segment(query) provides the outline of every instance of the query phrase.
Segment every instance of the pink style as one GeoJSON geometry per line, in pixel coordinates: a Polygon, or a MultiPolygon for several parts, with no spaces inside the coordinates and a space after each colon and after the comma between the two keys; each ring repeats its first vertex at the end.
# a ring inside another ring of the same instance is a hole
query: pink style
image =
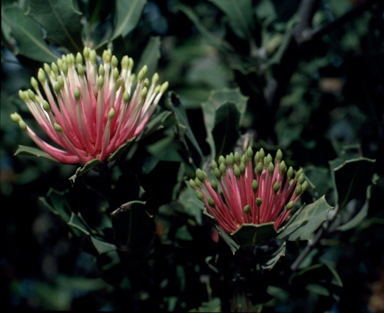
{"type": "Polygon", "coordinates": [[[64,56],[50,66],[44,63],[44,70],[40,69],[38,73],[38,79],[43,88],[45,96],[41,93],[36,79],[31,77],[31,83],[35,93],[31,90],[19,92],[19,96],[26,104],[36,120],[48,136],[58,145],[66,150],[59,149],[47,143],[38,137],[17,113],[10,115],[41,149],[57,160],[63,163],[86,163],[96,158],[103,161],[107,158],[128,140],[132,140],[142,132],[162,96],[168,86],[167,82],[158,86],[159,77],[156,72],[151,81],[146,77],[148,69],[145,65],[136,76],[132,72],[133,60],[127,56],[123,57],[121,64],[121,71],[118,70],[118,59],[112,55],[111,50],[104,51],[102,64],[97,68],[97,59],[96,52],[86,47],[83,52],[83,57],[79,52],[75,58],[72,54],[64,56]]]}
{"type": "Polygon", "coordinates": [[[242,224],[260,224],[273,222],[276,231],[287,217],[296,202],[309,185],[305,180],[302,169],[295,173],[292,167],[287,169],[280,149],[277,153],[273,164],[271,154],[266,155],[263,149],[257,152],[254,159],[255,163],[254,171],[252,166],[253,152],[250,147],[242,157],[237,153],[219,157],[219,165],[212,160],[212,168],[217,179],[210,182],[207,173],[198,169],[195,180],[190,180],[191,187],[195,189],[197,196],[204,204],[208,212],[217,219],[218,223],[226,232],[230,234],[237,230],[242,224]]]}

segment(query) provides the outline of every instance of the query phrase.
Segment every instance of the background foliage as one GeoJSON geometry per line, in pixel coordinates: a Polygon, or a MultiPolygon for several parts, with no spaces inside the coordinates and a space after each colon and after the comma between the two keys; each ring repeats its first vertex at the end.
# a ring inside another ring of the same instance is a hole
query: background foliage
{"type": "Polygon", "coordinates": [[[1,242],[0,267],[3,303],[10,308],[67,310],[71,309],[192,311],[335,312],[384,312],[384,216],[382,196],[384,192],[383,140],[384,66],[384,7],[382,1],[340,0],[240,0],[96,1],[14,1],[2,0],[2,65],[1,104],[1,242]],[[170,83],[169,93],[164,96],[156,116],[139,142],[132,144],[112,169],[88,170],[29,156],[14,156],[18,145],[35,146],[8,116],[18,111],[30,125],[37,125],[18,95],[18,90],[30,88],[29,80],[45,62],[50,63],[63,53],[82,51],[86,45],[100,52],[110,46],[118,59],[127,54],[136,61],[136,69],[147,63],[150,75],[157,69],[161,79],[170,83]],[[302,195],[302,203],[320,202],[299,212],[292,220],[292,226],[267,245],[237,249],[238,245],[232,238],[221,238],[201,209],[192,189],[185,183],[198,167],[208,170],[211,159],[248,145],[274,153],[279,147],[283,150],[287,164],[303,169],[311,187],[302,195]],[[135,200],[127,211],[109,215],[123,204],[135,200]],[[319,212],[314,219],[311,212],[319,212]]]}

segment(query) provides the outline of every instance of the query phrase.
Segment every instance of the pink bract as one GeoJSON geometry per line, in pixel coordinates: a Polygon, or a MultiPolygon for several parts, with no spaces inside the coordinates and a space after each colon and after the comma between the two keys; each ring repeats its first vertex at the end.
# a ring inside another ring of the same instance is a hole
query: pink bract
{"type": "Polygon", "coordinates": [[[41,149],[57,160],[63,163],[86,163],[96,158],[103,162],[122,145],[138,136],[143,130],[154,111],[162,95],[168,87],[168,82],[158,86],[159,77],[156,72],[152,78],[151,83],[146,77],[148,69],[145,65],[136,76],[132,72],[133,60],[127,56],[122,57],[120,72],[118,68],[118,59],[112,55],[111,50],[104,51],[101,65],[97,68],[97,57],[95,51],[85,48],[82,56],[79,52],[75,57],[71,54],[64,56],[50,66],[44,63],[44,70],[40,69],[38,73],[38,79],[44,90],[44,96],[40,90],[36,79],[31,77],[31,83],[35,91],[20,91],[19,96],[26,104],[36,120],[44,131],[57,145],[61,146],[64,150],[55,147],[40,139],[22,119],[17,113],[10,115],[41,149]]]}
{"type": "Polygon", "coordinates": [[[261,224],[273,222],[276,230],[281,226],[291,211],[296,202],[307,188],[308,184],[300,170],[295,173],[292,167],[288,168],[282,160],[283,154],[279,149],[273,163],[271,154],[266,155],[263,149],[257,152],[254,158],[255,165],[253,169],[253,152],[250,147],[242,157],[238,153],[227,155],[226,158],[220,155],[219,164],[212,160],[212,168],[217,180],[209,181],[208,174],[200,169],[196,170],[196,180],[190,180],[191,187],[195,189],[198,198],[203,202],[208,213],[215,217],[221,227],[229,234],[234,233],[242,224],[261,224]]]}

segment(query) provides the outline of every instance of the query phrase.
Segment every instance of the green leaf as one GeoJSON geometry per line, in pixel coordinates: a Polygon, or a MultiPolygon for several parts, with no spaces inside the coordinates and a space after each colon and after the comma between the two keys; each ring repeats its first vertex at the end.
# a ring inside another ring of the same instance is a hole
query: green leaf
{"type": "Polygon", "coordinates": [[[325,168],[318,167],[312,166],[310,166],[305,168],[305,174],[306,178],[310,183],[310,184],[314,186],[314,191],[315,189],[314,195],[317,199],[319,195],[323,195],[327,193],[327,192],[332,186],[329,170],[325,168]]]}
{"type": "Polygon", "coordinates": [[[207,302],[203,302],[201,306],[195,309],[189,310],[189,312],[222,312],[221,309],[221,302],[220,298],[213,298],[213,299],[207,302]]]}
{"type": "MultiPolygon", "coordinates": [[[[188,138],[198,152],[202,161],[205,160],[201,149],[193,133],[188,120],[186,112],[184,108],[180,102],[178,96],[172,92],[170,92],[167,98],[167,102],[170,108],[175,115],[177,124],[179,128],[179,135],[181,135],[184,133],[180,129],[181,126],[185,129],[185,133],[188,138]]],[[[186,142],[184,137],[180,136],[180,138],[183,142],[189,152],[188,146],[186,142]]]]}
{"type": "Polygon", "coordinates": [[[239,37],[245,39],[251,37],[251,30],[254,24],[253,11],[252,4],[252,0],[240,0],[242,1],[234,0],[210,0],[210,2],[214,3],[218,8],[224,12],[228,19],[231,27],[235,34],[239,37]]]}
{"type": "Polygon", "coordinates": [[[375,160],[370,159],[366,158],[356,159],[348,160],[344,162],[340,165],[335,167],[339,162],[336,161],[330,162],[331,168],[333,168],[333,176],[336,195],[337,202],[342,210],[350,200],[358,196],[363,194],[366,190],[368,185],[370,185],[372,176],[372,171],[375,160]]]}
{"type": "Polygon", "coordinates": [[[285,256],[286,246],[286,242],[284,242],[272,255],[272,257],[265,262],[261,263],[261,266],[263,270],[272,270],[272,269],[276,264],[281,257],[285,256]]]}
{"type": "Polygon", "coordinates": [[[188,184],[190,183],[184,183],[187,185],[180,194],[178,202],[179,201],[183,206],[186,214],[187,214],[195,218],[196,222],[200,225],[202,224],[202,211],[204,206],[202,202],[196,197],[196,193],[194,189],[188,184]]]}
{"type": "Polygon", "coordinates": [[[233,50],[233,48],[225,41],[213,35],[200,21],[198,17],[194,11],[190,8],[186,6],[182,5],[180,5],[176,8],[178,9],[184,13],[193,23],[196,28],[206,43],[215,47],[219,49],[220,50],[233,50]]]}
{"type": "Polygon", "coordinates": [[[277,233],[274,227],[274,222],[268,222],[270,223],[258,224],[260,225],[252,224],[242,224],[235,232],[231,233],[231,236],[234,237],[241,247],[249,246],[252,245],[252,246],[256,245],[261,246],[266,244],[275,237],[277,233]]]}
{"type": "Polygon", "coordinates": [[[246,109],[247,102],[248,98],[243,96],[238,89],[225,89],[212,91],[208,100],[202,104],[203,116],[207,134],[207,141],[211,149],[211,155],[213,159],[218,157],[219,155],[230,152],[235,144],[239,136],[239,125],[246,109]]]}
{"type": "Polygon", "coordinates": [[[144,50],[141,55],[141,57],[136,67],[136,71],[137,73],[141,70],[144,65],[147,65],[148,69],[147,78],[151,81],[153,75],[156,71],[158,63],[158,61],[161,55],[160,53],[160,49],[161,41],[159,36],[155,37],[151,36],[144,50]]]}
{"type": "Polygon", "coordinates": [[[168,111],[162,111],[162,112],[151,118],[145,127],[141,135],[140,134],[140,139],[144,138],[148,136],[154,132],[162,128],[164,128],[164,124],[167,124],[171,118],[172,112],[168,111]]]}
{"type": "Polygon", "coordinates": [[[350,220],[346,223],[338,227],[337,230],[344,231],[346,231],[356,227],[357,226],[364,220],[368,213],[369,203],[371,196],[371,192],[372,184],[367,187],[366,195],[366,199],[364,204],[360,211],[350,220]]]}
{"type": "Polygon", "coordinates": [[[219,107],[215,113],[214,127],[212,131],[212,135],[214,140],[215,146],[215,150],[216,156],[224,155],[231,152],[239,137],[239,127],[240,115],[234,103],[230,102],[226,102],[219,107]]]}
{"type": "Polygon", "coordinates": [[[7,24],[11,27],[11,32],[15,38],[18,44],[18,54],[22,55],[29,58],[37,61],[50,63],[57,61],[58,56],[53,53],[43,39],[41,30],[39,25],[29,17],[25,16],[23,11],[15,4],[2,8],[2,17],[7,24]]]}
{"type": "Polygon", "coordinates": [[[288,226],[281,229],[277,238],[286,240],[290,241],[303,240],[309,240],[313,234],[326,219],[328,213],[331,208],[326,201],[324,196],[315,202],[311,204],[306,206],[302,209],[298,215],[292,217],[292,221],[290,221],[288,226]]]}
{"type": "Polygon", "coordinates": [[[28,0],[28,7],[26,15],[38,22],[46,31],[46,37],[67,48],[74,53],[82,51],[83,46],[81,33],[82,29],[80,21],[82,13],[76,10],[73,6],[72,1],[50,0],[28,0]]]}
{"type": "Polygon", "coordinates": [[[67,201],[65,196],[67,192],[60,192],[56,190],[51,188],[47,193],[45,197],[42,197],[38,199],[43,203],[43,205],[52,211],[55,215],[59,215],[64,222],[67,223],[70,221],[70,218],[73,213],[67,201]]]}
{"type": "Polygon", "coordinates": [[[119,158],[126,150],[130,145],[136,138],[137,137],[134,137],[128,140],[122,145],[108,158],[108,162],[111,162],[119,158]]]}
{"type": "Polygon", "coordinates": [[[101,162],[99,158],[98,160],[97,158],[86,163],[83,167],[79,167],[76,171],[74,175],[73,175],[68,179],[70,180],[72,184],[74,184],[77,178],[83,175],[84,175],[92,169],[101,162]]]}
{"type": "Polygon", "coordinates": [[[116,0],[116,13],[117,11],[116,19],[116,23],[114,31],[111,40],[112,41],[121,35],[124,37],[129,33],[136,27],[140,20],[145,6],[147,1],[145,0],[116,0]]]}
{"type": "Polygon", "coordinates": [[[116,250],[117,248],[115,245],[104,241],[96,238],[92,236],[90,236],[91,241],[94,246],[99,254],[105,254],[112,251],[116,250]]]}
{"type": "Polygon", "coordinates": [[[19,145],[19,147],[15,153],[14,152],[15,157],[17,155],[31,155],[33,156],[45,158],[54,162],[59,163],[59,161],[58,161],[52,157],[47,153],[39,149],[27,146],[19,145]]]}
{"type": "Polygon", "coordinates": [[[289,280],[293,283],[298,283],[298,282],[307,284],[308,283],[328,283],[340,287],[344,286],[337,272],[333,268],[333,267],[327,264],[316,264],[302,270],[298,272],[293,274],[289,280]]]}
{"type": "Polygon", "coordinates": [[[88,236],[90,234],[83,222],[76,216],[74,212],[72,212],[69,222],[67,224],[70,226],[79,230],[84,234],[88,236]]]}
{"type": "Polygon", "coordinates": [[[180,227],[176,230],[175,237],[181,240],[185,241],[189,241],[193,240],[193,238],[191,234],[189,232],[186,225],[184,225],[180,227]]]}

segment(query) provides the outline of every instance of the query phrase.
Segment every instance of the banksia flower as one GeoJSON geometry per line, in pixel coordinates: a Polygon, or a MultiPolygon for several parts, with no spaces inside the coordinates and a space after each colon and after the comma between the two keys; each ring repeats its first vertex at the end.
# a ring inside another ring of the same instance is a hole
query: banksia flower
{"type": "Polygon", "coordinates": [[[196,172],[196,180],[190,180],[191,187],[195,189],[198,199],[203,202],[207,210],[218,222],[221,227],[229,234],[234,233],[242,224],[261,224],[274,222],[274,228],[277,230],[287,217],[294,205],[301,195],[308,186],[301,169],[295,173],[292,167],[288,169],[284,161],[282,151],[278,150],[274,161],[269,153],[266,157],[263,149],[257,152],[254,158],[255,167],[253,167],[253,152],[250,147],[242,157],[237,153],[219,157],[219,165],[213,160],[211,166],[217,179],[209,181],[207,173],[199,169],[196,172]]]}
{"type": "Polygon", "coordinates": [[[31,84],[34,90],[20,91],[19,96],[26,104],[38,123],[51,139],[64,149],[57,148],[40,139],[22,119],[17,113],[11,115],[12,120],[19,124],[22,130],[26,132],[39,147],[54,158],[63,163],[86,163],[96,158],[103,161],[113,153],[128,140],[132,140],[142,132],[158,103],[162,95],[168,87],[168,82],[158,86],[159,77],[156,72],[153,76],[151,82],[146,77],[148,69],[146,65],[136,75],[132,73],[133,60],[127,56],[122,57],[120,72],[118,68],[118,59],[108,50],[103,53],[103,63],[98,68],[96,52],[86,47],[82,56],[79,52],[76,56],[71,54],[64,56],[50,66],[44,63],[44,69],[38,71],[38,80],[31,78],[31,84]],[[44,94],[40,91],[38,82],[43,86],[44,94]]]}

